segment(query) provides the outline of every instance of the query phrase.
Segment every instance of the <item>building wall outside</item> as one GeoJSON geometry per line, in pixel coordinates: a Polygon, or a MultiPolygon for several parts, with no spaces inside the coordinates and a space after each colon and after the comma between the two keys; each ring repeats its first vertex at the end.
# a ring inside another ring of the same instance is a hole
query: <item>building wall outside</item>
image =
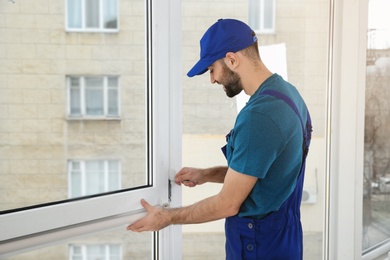
{"type": "Polygon", "coordinates": [[[8,1],[0,1],[0,107],[1,132],[0,161],[1,195],[0,209],[4,210],[52,201],[68,199],[68,160],[113,159],[122,161],[122,186],[127,188],[145,184],[145,85],[144,2],[139,1],[120,1],[120,24],[118,33],[88,33],[66,32],[65,27],[65,1],[18,1],[14,4],[8,1]],[[106,75],[119,75],[121,111],[121,120],[69,120],[67,114],[67,93],[66,78],[69,74],[73,76],[106,75]]]}

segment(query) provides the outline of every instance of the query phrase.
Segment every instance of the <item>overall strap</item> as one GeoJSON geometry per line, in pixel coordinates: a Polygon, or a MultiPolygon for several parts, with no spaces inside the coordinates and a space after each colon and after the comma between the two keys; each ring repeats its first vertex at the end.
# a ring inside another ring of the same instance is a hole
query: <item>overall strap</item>
{"type": "Polygon", "coordinates": [[[303,147],[304,155],[303,153],[304,159],[305,159],[307,155],[311,138],[312,127],[310,115],[308,111],[307,112],[307,120],[305,125],[303,122],[303,120],[301,116],[297,107],[291,98],[284,94],[274,90],[264,90],[259,93],[259,97],[261,95],[269,95],[281,100],[282,100],[286,103],[292,108],[299,118],[300,119],[303,135],[304,140],[303,147]]]}

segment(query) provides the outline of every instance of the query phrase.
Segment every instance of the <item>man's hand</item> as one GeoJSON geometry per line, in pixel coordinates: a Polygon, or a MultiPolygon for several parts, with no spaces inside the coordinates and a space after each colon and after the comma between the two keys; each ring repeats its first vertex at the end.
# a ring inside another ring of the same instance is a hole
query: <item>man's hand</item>
{"type": "Polygon", "coordinates": [[[228,168],[227,166],[217,166],[209,168],[202,169],[198,168],[186,167],[182,168],[175,176],[175,182],[178,186],[182,184],[189,187],[193,187],[203,184],[207,182],[218,183],[223,183],[227,172],[228,168]]]}
{"type": "Polygon", "coordinates": [[[128,226],[127,227],[126,229],[129,230],[136,232],[151,231],[156,231],[160,230],[164,228],[170,224],[170,217],[169,210],[161,207],[156,207],[152,206],[147,202],[143,199],[141,201],[141,205],[146,209],[147,213],[147,215],[143,218],[139,220],[128,226]]]}
{"type": "Polygon", "coordinates": [[[182,184],[189,187],[194,187],[201,184],[205,183],[203,174],[202,173],[203,170],[198,168],[184,167],[176,174],[175,178],[175,182],[178,186],[182,184]]]}

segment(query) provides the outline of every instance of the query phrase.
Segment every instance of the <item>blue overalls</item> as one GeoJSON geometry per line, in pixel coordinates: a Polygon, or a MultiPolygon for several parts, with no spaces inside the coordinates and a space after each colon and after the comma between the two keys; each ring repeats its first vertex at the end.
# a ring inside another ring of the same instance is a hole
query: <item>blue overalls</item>
{"type": "Polygon", "coordinates": [[[227,218],[225,223],[226,241],[226,260],[236,260],[263,259],[267,260],[274,259],[282,259],[295,260],[303,258],[303,239],[302,228],[300,218],[300,207],[304,180],[305,164],[311,137],[311,133],[312,129],[310,116],[308,112],[306,124],[304,124],[296,106],[292,100],[287,96],[279,92],[272,90],[261,91],[259,95],[270,95],[282,100],[288,104],[293,109],[300,119],[303,131],[303,153],[302,164],[295,189],[279,209],[262,219],[254,219],[235,216],[227,218]]]}

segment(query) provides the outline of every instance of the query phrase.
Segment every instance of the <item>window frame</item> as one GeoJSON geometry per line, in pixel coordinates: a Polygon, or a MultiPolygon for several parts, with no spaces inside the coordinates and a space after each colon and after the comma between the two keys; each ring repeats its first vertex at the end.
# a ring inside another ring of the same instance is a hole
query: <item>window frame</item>
{"type": "MultiPolygon", "coordinates": [[[[0,215],[0,257],[7,257],[79,236],[120,227],[124,228],[129,224],[146,215],[146,211],[139,202],[143,198],[153,205],[164,205],[169,204],[173,207],[181,206],[181,188],[172,181],[175,174],[181,167],[181,39],[181,6],[179,1],[159,0],[145,0],[146,20],[147,20],[146,31],[147,68],[146,83],[148,91],[147,96],[152,98],[147,100],[146,105],[150,113],[146,123],[154,130],[147,133],[148,150],[153,158],[146,164],[148,181],[147,185],[121,192],[69,201],[65,203],[50,203],[8,212],[3,211],[0,215]],[[158,131],[152,127],[158,125],[158,131]]],[[[170,226],[159,232],[153,232],[153,259],[181,259],[181,226],[170,226]]]]}
{"type": "MultiPolygon", "coordinates": [[[[256,0],[260,2],[259,7],[260,11],[256,12],[257,15],[256,19],[258,20],[260,28],[258,28],[250,23],[251,28],[254,28],[255,33],[260,34],[275,34],[276,32],[276,0],[256,0]],[[273,5],[272,14],[272,28],[266,28],[264,27],[265,19],[266,14],[265,16],[266,11],[264,7],[265,3],[265,1],[271,1],[273,5]]],[[[253,6],[251,5],[252,1],[249,1],[249,8],[248,12],[250,17],[251,13],[250,10],[252,10],[253,6]]],[[[249,22],[251,20],[249,17],[249,22]]]]}
{"type": "Polygon", "coordinates": [[[74,28],[70,27],[68,23],[69,21],[68,15],[69,11],[69,9],[68,11],[69,5],[68,0],[64,0],[65,2],[65,31],[70,32],[88,32],[88,33],[92,32],[101,33],[99,32],[110,33],[115,33],[119,32],[119,24],[120,19],[119,10],[120,9],[119,4],[120,0],[113,0],[111,1],[116,1],[117,7],[117,28],[109,29],[111,28],[104,28],[104,12],[103,10],[104,6],[103,2],[108,0],[99,0],[99,6],[101,6],[100,10],[99,11],[99,27],[97,28],[90,28],[86,27],[86,22],[85,1],[88,1],[86,0],[80,0],[81,2],[81,27],[79,28],[74,28]]]}
{"type": "Polygon", "coordinates": [[[120,81],[120,77],[116,75],[106,75],[82,76],[78,76],[66,75],[67,97],[67,116],[68,120],[77,120],[81,119],[88,120],[88,119],[95,120],[101,119],[112,120],[119,120],[121,117],[121,99],[120,101],[121,94],[120,81]],[[103,114],[101,115],[90,115],[86,113],[87,108],[86,99],[86,88],[85,79],[88,78],[103,78],[103,114]],[[118,115],[109,115],[109,93],[110,87],[108,83],[109,78],[117,78],[117,107],[118,115]],[[72,87],[71,83],[72,79],[79,79],[79,86],[80,96],[79,95],[80,102],[80,114],[71,114],[72,107],[72,94],[71,96],[72,87]]]}
{"type": "Polygon", "coordinates": [[[110,260],[110,256],[112,256],[109,254],[110,250],[110,246],[118,246],[119,250],[119,259],[122,260],[123,258],[123,254],[122,245],[118,244],[108,244],[102,243],[100,244],[70,244],[69,247],[69,260],[73,260],[73,255],[75,246],[76,247],[80,247],[81,249],[81,256],[83,260],[84,260],[88,259],[87,248],[90,246],[104,246],[105,250],[105,255],[103,260],[110,260]]]}
{"type": "Polygon", "coordinates": [[[362,252],[363,184],[364,162],[364,134],[366,65],[368,6],[368,0],[359,1],[357,5],[353,0],[341,1],[330,0],[330,7],[331,11],[330,22],[331,33],[330,38],[329,88],[327,99],[328,104],[327,141],[326,186],[325,196],[324,259],[374,259],[390,251],[390,241],[385,242],[369,252],[362,252]]]}
{"type": "Polygon", "coordinates": [[[104,173],[105,185],[104,190],[99,193],[110,192],[120,190],[122,186],[121,179],[122,179],[121,164],[120,160],[114,160],[110,159],[98,160],[90,159],[92,160],[68,160],[68,197],[70,199],[84,196],[97,195],[95,194],[88,194],[86,191],[86,179],[88,174],[86,166],[86,162],[90,161],[94,161],[103,162],[104,166],[104,173]],[[80,196],[72,196],[73,190],[72,174],[73,164],[76,162],[80,163],[81,186],[80,196]],[[118,178],[118,187],[114,190],[110,190],[109,187],[111,184],[109,181],[109,161],[115,161],[118,165],[118,172],[116,173],[118,178]]]}

